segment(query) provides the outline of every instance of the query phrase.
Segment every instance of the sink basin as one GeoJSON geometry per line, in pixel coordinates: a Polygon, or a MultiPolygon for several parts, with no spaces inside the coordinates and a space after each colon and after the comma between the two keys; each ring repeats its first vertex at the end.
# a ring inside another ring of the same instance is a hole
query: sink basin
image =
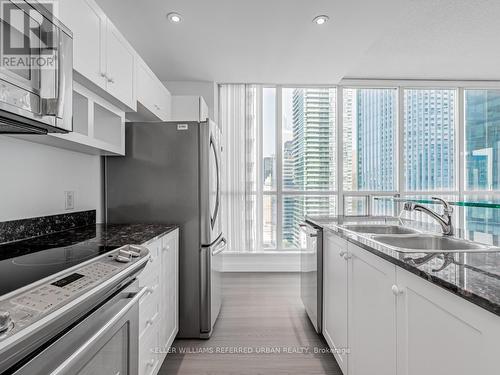
{"type": "Polygon", "coordinates": [[[419,232],[417,231],[403,226],[397,225],[388,225],[382,224],[374,225],[361,224],[357,225],[346,225],[342,228],[359,233],[370,234],[415,234],[419,232]]]}
{"type": "Polygon", "coordinates": [[[400,236],[374,236],[373,240],[390,246],[401,252],[499,252],[500,249],[493,247],[465,240],[449,237],[434,235],[420,234],[422,235],[400,236]]]}

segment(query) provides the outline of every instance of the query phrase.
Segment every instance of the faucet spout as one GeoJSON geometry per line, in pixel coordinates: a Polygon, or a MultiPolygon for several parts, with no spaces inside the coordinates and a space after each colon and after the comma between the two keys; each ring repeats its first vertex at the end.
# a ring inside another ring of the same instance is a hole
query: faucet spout
{"type": "Polygon", "coordinates": [[[426,214],[431,217],[438,222],[442,229],[443,234],[448,236],[452,236],[454,234],[454,230],[452,218],[453,209],[448,202],[440,198],[433,197],[432,199],[437,201],[443,204],[443,213],[442,215],[427,207],[413,202],[406,202],[404,205],[404,210],[409,211],[415,211],[422,212],[426,214]]]}

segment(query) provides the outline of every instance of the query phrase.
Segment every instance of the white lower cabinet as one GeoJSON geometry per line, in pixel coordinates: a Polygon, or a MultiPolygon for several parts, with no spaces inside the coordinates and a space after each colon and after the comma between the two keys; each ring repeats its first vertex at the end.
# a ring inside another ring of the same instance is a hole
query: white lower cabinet
{"type": "Polygon", "coordinates": [[[165,277],[161,286],[162,298],[160,308],[160,314],[163,327],[160,338],[161,342],[161,347],[166,350],[170,348],[178,331],[178,299],[179,295],[178,290],[178,245],[179,241],[178,232],[177,230],[171,235],[164,237],[162,241],[161,259],[161,267],[165,277]]]}
{"type": "Polygon", "coordinates": [[[349,243],[348,248],[349,259],[348,274],[348,340],[350,351],[348,363],[349,375],[364,375],[373,374],[396,375],[396,322],[395,299],[392,288],[395,282],[395,266],[388,262],[360,248],[349,243]]]}
{"type": "Polygon", "coordinates": [[[348,334],[347,330],[348,324],[347,274],[347,241],[327,232],[324,232],[324,270],[323,275],[324,279],[323,298],[324,302],[323,307],[323,334],[344,374],[347,374],[347,362],[348,334]]]}
{"type": "Polygon", "coordinates": [[[391,375],[498,374],[498,339],[500,335],[500,318],[493,314],[361,248],[349,243],[332,233],[324,231],[324,300],[323,333],[344,375],[391,375]],[[337,352],[340,347],[349,347],[349,354],[340,356],[337,352]]]}
{"type": "Polygon", "coordinates": [[[459,375],[482,374],[499,374],[498,366],[500,327],[500,318],[495,315],[436,286],[430,284],[426,281],[402,269],[397,269],[397,285],[402,294],[398,297],[397,310],[398,322],[397,326],[398,334],[398,374],[407,375],[434,374],[438,375],[447,374],[459,375]]]}
{"type": "Polygon", "coordinates": [[[178,331],[178,242],[179,238],[178,229],[146,245],[151,252],[151,260],[139,276],[139,284],[149,289],[141,300],[139,306],[139,375],[153,375],[157,374],[178,331]]]}

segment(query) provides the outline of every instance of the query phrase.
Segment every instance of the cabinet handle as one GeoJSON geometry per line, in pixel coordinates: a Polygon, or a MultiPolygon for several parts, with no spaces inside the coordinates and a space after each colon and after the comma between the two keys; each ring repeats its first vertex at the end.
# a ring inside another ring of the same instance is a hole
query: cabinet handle
{"type": "Polygon", "coordinates": [[[151,367],[154,366],[155,361],[156,360],[152,359],[147,362],[147,366],[151,367]]]}
{"type": "Polygon", "coordinates": [[[146,325],[149,326],[153,325],[153,319],[149,319],[146,321],[146,325]]]}
{"type": "Polygon", "coordinates": [[[154,260],[150,255],[149,260],[149,262],[152,263],[154,262],[154,260]]]}
{"type": "Polygon", "coordinates": [[[344,257],[347,253],[348,252],[343,250],[339,252],[339,256],[342,257],[344,257]]]}
{"type": "Polygon", "coordinates": [[[114,83],[115,82],[113,78],[109,77],[108,80],[109,83],[114,83]]]}
{"type": "Polygon", "coordinates": [[[346,253],[343,257],[345,261],[346,260],[347,261],[352,258],[352,255],[346,253]]]}
{"type": "Polygon", "coordinates": [[[149,295],[153,294],[155,290],[159,287],[159,284],[156,284],[152,287],[148,287],[146,293],[149,295]]]}
{"type": "Polygon", "coordinates": [[[403,294],[403,290],[400,289],[397,285],[393,285],[391,289],[392,289],[392,293],[396,296],[402,295],[403,294]]]}

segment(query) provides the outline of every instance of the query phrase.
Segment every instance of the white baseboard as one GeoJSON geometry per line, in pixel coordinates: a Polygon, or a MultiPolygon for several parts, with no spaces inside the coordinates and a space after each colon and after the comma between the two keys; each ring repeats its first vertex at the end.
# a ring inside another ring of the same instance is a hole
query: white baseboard
{"type": "Polygon", "coordinates": [[[297,252],[288,252],[284,253],[271,252],[267,253],[228,253],[224,254],[224,272],[300,272],[300,254],[297,252]]]}

